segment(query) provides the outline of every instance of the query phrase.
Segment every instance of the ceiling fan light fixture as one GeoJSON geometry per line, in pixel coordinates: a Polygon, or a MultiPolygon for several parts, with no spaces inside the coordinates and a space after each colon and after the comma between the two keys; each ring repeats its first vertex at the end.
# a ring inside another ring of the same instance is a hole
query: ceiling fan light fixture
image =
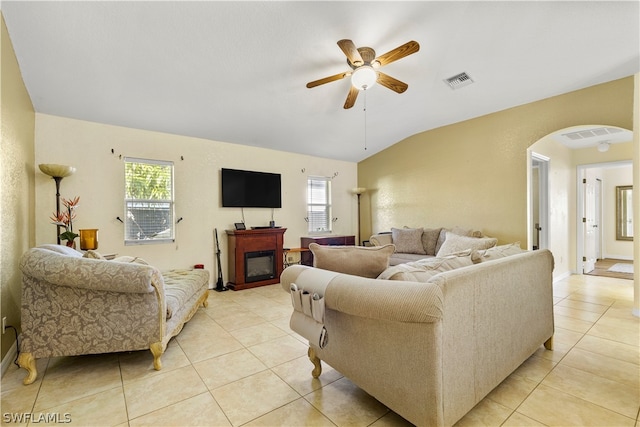
{"type": "Polygon", "coordinates": [[[597,146],[597,150],[600,152],[606,152],[608,151],[610,147],[610,143],[607,141],[600,141],[597,146]]]}
{"type": "Polygon", "coordinates": [[[370,88],[376,83],[377,79],[377,74],[375,70],[371,66],[367,65],[363,65],[355,69],[352,74],[351,78],[351,82],[354,87],[359,90],[365,90],[370,88]]]}

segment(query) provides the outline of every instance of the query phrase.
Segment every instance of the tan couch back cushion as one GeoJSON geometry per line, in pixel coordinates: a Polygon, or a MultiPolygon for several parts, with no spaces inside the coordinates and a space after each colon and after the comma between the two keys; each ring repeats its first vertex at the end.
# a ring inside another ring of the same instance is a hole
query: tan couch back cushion
{"type": "Polygon", "coordinates": [[[395,252],[395,247],[392,243],[382,246],[367,247],[355,246],[325,246],[312,243],[308,245],[314,257],[314,267],[337,272],[371,278],[375,278],[387,268],[389,264],[389,258],[395,252]]]}
{"type": "Polygon", "coordinates": [[[422,242],[423,228],[392,228],[392,240],[397,252],[402,253],[426,255],[422,242]]]}
{"type": "Polygon", "coordinates": [[[435,256],[437,252],[436,248],[438,241],[442,228],[438,228],[432,229],[424,228],[422,236],[422,244],[425,251],[427,255],[435,256]]]}

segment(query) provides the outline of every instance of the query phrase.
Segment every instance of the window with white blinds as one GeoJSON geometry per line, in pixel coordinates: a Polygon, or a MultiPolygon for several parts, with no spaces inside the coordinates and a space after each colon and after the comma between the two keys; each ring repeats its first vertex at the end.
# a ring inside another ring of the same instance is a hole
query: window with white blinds
{"type": "Polygon", "coordinates": [[[331,182],[329,177],[308,177],[307,194],[307,213],[308,229],[309,233],[316,233],[331,232],[331,182]]]}
{"type": "Polygon", "coordinates": [[[174,207],[173,162],[132,158],[125,158],[125,244],[165,243],[174,241],[174,207]]]}

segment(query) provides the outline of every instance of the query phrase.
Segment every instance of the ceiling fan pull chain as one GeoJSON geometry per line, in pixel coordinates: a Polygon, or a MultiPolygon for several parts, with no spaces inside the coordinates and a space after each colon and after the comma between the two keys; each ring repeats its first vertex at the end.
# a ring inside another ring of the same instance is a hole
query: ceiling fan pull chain
{"type": "Polygon", "coordinates": [[[366,88],[363,90],[364,94],[364,149],[366,152],[367,148],[367,92],[366,88]]]}

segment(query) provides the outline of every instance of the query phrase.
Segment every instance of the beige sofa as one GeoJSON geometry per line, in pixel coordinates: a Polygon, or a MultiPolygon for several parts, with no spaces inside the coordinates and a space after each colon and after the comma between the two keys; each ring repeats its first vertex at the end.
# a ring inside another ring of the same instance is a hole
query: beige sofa
{"type": "Polygon", "coordinates": [[[369,239],[371,246],[395,245],[396,250],[389,260],[390,266],[446,255],[464,249],[486,249],[497,245],[497,239],[484,236],[481,231],[456,226],[451,228],[392,228],[390,232],[383,232],[372,235],[369,239]]]}
{"type": "MultiPolygon", "coordinates": [[[[420,426],[452,426],[529,357],[542,345],[551,350],[554,327],[553,316],[552,283],[553,257],[548,250],[520,253],[495,259],[476,255],[473,262],[463,258],[466,254],[451,256],[437,264],[456,263],[467,266],[434,274],[424,282],[367,278],[304,266],[289,266],[281,276],[282,288],[289,292],[292,284],[310,294],[317,293],[324,300],[322,313],[323,349],[315,343],[309,347],[309,356],[314,365],[313,376],[321,375],[321,359],[347,377],[372,396],[409,421],[420,426]]],[[[381,276],[399,279],[427,277],[412,271],[410,266],[396,266],[386,270],[381,276]]]]}
{"type": "MultiPolygon", "coordinates": [[[[23,275],[21,311],[21,335],[18,364],[29,372],[23,384],[30,384],[37,378],[36,359],[40,358],[150,349],[154,359],[153,363],[156,370],[161,369],[161,357],[170,339],[181,331],[184,325],[195,313],[200,305],[207,305],[209,274],[208,270],[173,270],[161,273],[158,269],[135,257],[119,257],[114,260],[92,259],[73,249],[57,245],[44,245],[29,250],[23,255],[20,265],[23,275]]],[[[94,258],[102,258],[94,252],[94,258]]]]}

